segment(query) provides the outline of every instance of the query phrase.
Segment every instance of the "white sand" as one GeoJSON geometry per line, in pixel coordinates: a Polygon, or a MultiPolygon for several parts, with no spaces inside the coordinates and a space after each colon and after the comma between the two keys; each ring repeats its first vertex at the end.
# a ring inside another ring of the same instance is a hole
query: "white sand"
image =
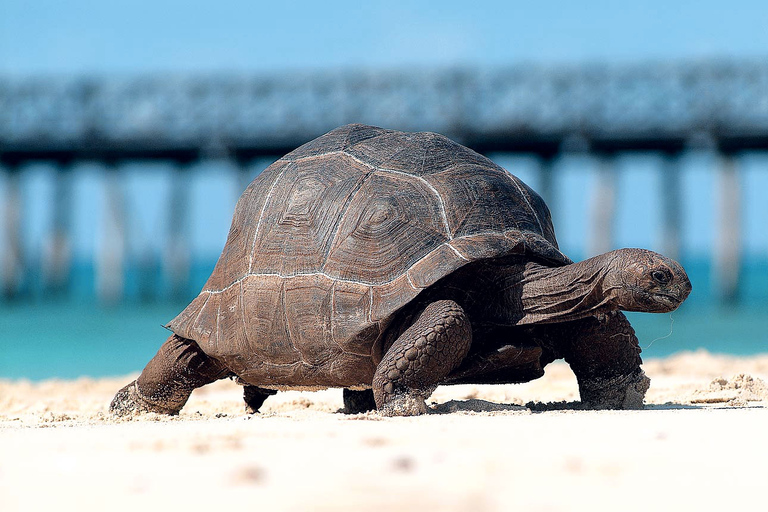
{"type": "Polygon", "coordinates": [[[351,416],[335,413],[341,406],[341,390],[307,393],[281,393],[267,400],[261,415],[245,416],[238,385],[223,381],[196,392],[178,418],[150,415],[129,421],[114,419],[105,413],[114,392],[132,378],[42,382],[0,382],[0,510],[221,510],[467,510],[732,510],[742,507],[763,511],[768,503],[768,357],[732,358],[696,353],[647,362],[644,368],[652,380],[645,411],[601,411],[554,410],[533,413],[522,405],[528,402],[574,401],[578,398],[575,380],[565,364],[550,365],[544,378],[524,385],[441,387],[433,396],[434,414],[413,418],[382,418],[374,413],[351,416]]]}

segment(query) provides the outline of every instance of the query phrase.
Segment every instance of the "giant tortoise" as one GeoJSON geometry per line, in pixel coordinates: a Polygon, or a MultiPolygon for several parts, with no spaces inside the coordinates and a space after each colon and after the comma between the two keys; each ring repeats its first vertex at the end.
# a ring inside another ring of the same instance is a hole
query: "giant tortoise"
{"type": "Polygon", "coordinates": [[[436,133],[407,133],[361,125],[347,125],[334,130],[288,153],[255,178],[239,199],[225,247],[203,290],[167,327],[173,333],[136,380],[117,392],[110,409],[118,414],[148,411],[175,414],[181,409],[194,389],[228,376],[243,384],[246,409],[254,413],[277,390],[343,388],[346,410],[355,413],[375,408],[383,415],[412,415],[427,412],[425,401],[438,385],[460,383],[519,383],[542,377],[544,365],[563,357],[575,373],[585,408],[640,408],[650,381],[642,370],[638,339],[622,311],[670,312],[687,298],[692,286],[681,264],[644,249],[620,249],[576,263],[559,251],[547,204],[531,188],[489,159],[436,133]]]}

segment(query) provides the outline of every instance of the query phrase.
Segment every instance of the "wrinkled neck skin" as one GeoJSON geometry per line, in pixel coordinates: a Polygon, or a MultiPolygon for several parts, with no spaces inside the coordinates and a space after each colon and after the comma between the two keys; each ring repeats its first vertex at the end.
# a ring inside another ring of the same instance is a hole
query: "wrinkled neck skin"
{"type": "Polygon", "coordinates": [[[532,262],[526,263],[520,276],[520,270],[504,277],[507,282],[506,300],[519,305],[518,310],[521,317],[516,321],[517,325],[561,322],[581,319],[606,313],[620,309],[618,302],[619,296],[616,289],[608,283],[607,275],[610,262],[605,259],[611,255],[601,255],[581,262],[559,267],[548,267],[532,262]]]}

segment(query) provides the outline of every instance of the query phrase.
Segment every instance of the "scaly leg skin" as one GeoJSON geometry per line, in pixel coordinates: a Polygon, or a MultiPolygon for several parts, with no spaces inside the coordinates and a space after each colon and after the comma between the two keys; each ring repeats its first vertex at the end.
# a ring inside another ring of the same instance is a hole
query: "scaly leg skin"
{"type": "Polygon", "coordinates": [[[243,397],[245,402],[245,412],[248,414],[253,414],[257,413],[264,402],[269,396],[275,395],[278,391],[250,385],[245,385],[243,397]]]}
{"type": "Polygon", "coordinates": [[[614,312],[600,319],[590,318],[574,322],[573,336],[565,350],[564,356],[576,375],[582,403],[585,408],[596,409],[642,409],[645,394],[650,385],[650,381],[641,368],[640,348],[634,330],[622,312],[614,312]]]}
{"type": "Polygon", "coordinates": [[[605,379],[598,378],[589,381],[579,382],[580,393],[584,407],[591,409],[614,409],[639,410],[644,408],[644,396],[650,386],[650,380],[645,374],[643,370],[639,368],[632,374],[605,379]]]}
{"type": "Polygon", "coordinates": [[[194,341],[172,334],[161,347],[157,354],[152,358],[136,381],[130,383],[118,392],[110,405],[110,412],[120,416],[149,412],[173,415],[178,413],[184,405],[194,389],[223,378],[229,374],[227,368],[218,361],[206,355],[194,341]]]}
{"type": "Polygon", "coordinates": [[[456,302],[444,300],[431,303],[411,326],[396,339],[379,364],[374,376],[372,387],[376,405],[379,413],[385,416],[408,416],[422,414],[427,411],[425,401],[443,379],[455,368],[459,365],[469,351],[472,338],[469,320],[460,306],[456,302]]]}
{"type": "Polygon", "coordinates": [[[355,414],[364,413],[369,411],[376,410],[376,404],[373,392],[371,389],[357,391],[344,388],[343,393],[344,407],[343,412],[346,414],[355,414]]]}

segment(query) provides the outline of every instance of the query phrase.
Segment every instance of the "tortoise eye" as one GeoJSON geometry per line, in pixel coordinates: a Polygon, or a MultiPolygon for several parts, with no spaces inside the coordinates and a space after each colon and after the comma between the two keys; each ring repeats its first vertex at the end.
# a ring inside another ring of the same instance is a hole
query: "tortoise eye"
{"type": "Polygon", "coordinates": [[[654,270],[651,275],[654,280],[659,283],[663,285],[668,284],[671,277],[668,272],[665,272],[661,270],[654,270]]]}

